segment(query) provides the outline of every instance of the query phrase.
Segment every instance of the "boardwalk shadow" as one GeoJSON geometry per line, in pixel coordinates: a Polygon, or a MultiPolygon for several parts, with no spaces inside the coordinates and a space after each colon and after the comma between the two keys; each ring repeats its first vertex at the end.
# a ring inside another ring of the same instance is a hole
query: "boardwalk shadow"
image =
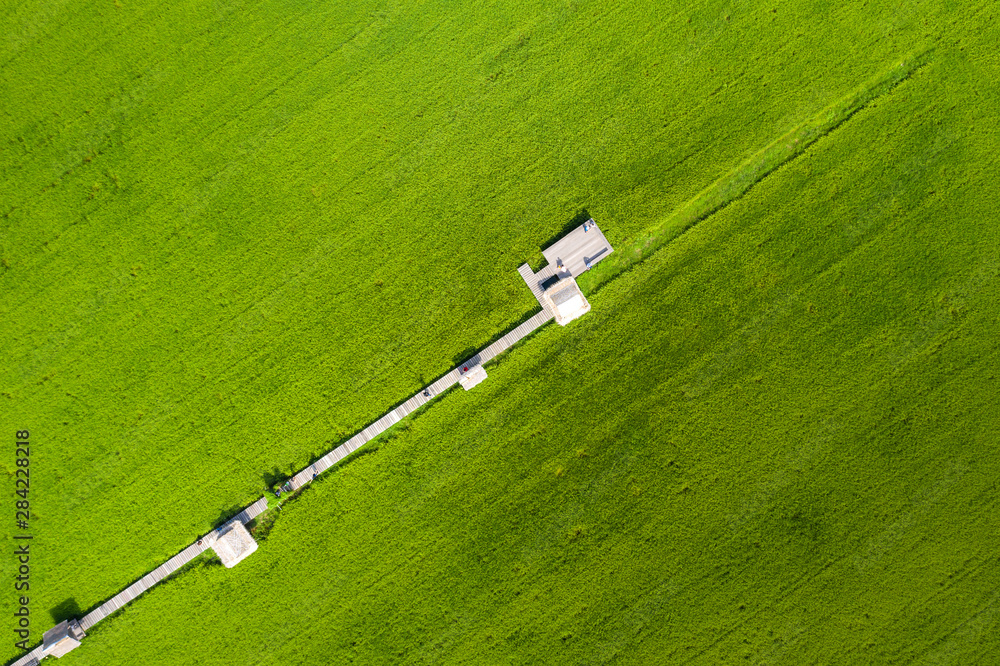
{"type": "Polygon", "coordinates": [[[307,458],[310,462],[307,468],[313,467],[318,461],[321,458],[326,454],[325,450],[320,452],[314,451],[316,450],[311,450],[307,458]]]}
{"type": "Polygon", "coordinates": [[[479,349],[475,347],[471,347],[464,350],[458,354],[452,357],[452,367],[456,367],[460,364],[467,364],[470,368],[480,362],[479,349]]]}
{"type": "Polygon", "coordinates": [[[75,598],[70,598],[57,605],[48,610],[54,622],[58,623],[64,620],[78,619],[82,616],[82,612],[75,598]]]}

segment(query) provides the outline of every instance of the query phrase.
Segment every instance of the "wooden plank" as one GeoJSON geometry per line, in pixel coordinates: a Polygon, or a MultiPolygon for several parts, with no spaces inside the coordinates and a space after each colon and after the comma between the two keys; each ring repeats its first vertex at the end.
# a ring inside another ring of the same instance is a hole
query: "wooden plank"
{"type": "Polygon", "coordinates": [[[39,645],[29,652],[22,655],[15,661],[11,662],[11,666],[38,666],[40,662],[44,657],[43,650],[43,646],[39,645]]]}

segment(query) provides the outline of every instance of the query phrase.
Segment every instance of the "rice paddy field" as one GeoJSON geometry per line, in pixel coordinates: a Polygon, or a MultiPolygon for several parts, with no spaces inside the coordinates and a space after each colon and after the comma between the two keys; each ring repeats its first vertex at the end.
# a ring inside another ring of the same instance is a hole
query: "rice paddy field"
{"type": "MultiPolygon", "coordinates": [[[[450,392],[284,505],[252,556],[229,571],[206,557],[95,627],[65,665],[236,664],[1000,664],[1000,389],[1000,112],[1000,32],[994,3],[662,2],[415,3],[2,1],[0,64],[0,418],[8,442],[5,553],[15,549],[15,432],[31,430],[31,643],[57,622],[95,607],[257,497],[274,479],[303,467],[538,308],[515,269],[584,215],[595,217],[617,252],[580,280],[594,311],[566,328],[549,325],[488,367],[489,379],[472,392],[450,392]]],[[[0,659],[13,660],[18,593],[10,586],[0,599],[6,621],[0,659]]],[[[12,582],[18,563],[0,556],[0,576],[12,582]]]]}

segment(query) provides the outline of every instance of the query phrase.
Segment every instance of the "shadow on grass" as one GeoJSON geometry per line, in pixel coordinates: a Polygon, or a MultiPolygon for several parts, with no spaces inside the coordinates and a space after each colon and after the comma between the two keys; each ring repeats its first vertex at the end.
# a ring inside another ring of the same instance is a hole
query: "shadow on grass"
{"type": "Polygon", "coordinates": [[[82,612],[75,598],[70,598],[49,609],[49,613],[56,624],[63,621],[82,617],[82,612]]]}
{"type": "Polygon", "coordinates": [[[270,472],[264,472],[261,477],[266,489],[270,490],[274,486],[279,483],[284,481],[287,477],[277,466],[274,466],[270,472]]]}
{"type": "Polygon", "coordinates": [[[455,367],[462,366],[471,368],[481,363],[478,347],[470,347],[452,357],[452,366],[455,367]]]}

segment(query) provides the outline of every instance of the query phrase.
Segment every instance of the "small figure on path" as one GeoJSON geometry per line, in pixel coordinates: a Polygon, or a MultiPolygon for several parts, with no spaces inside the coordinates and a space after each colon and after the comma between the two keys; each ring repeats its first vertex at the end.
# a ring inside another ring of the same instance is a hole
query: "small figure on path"
{"type": "Polygon", "coordinates": [[[584,260],[585,264],[587,270],[590,270],[591,266],[589,259],[585,258],[584,260]]]}

